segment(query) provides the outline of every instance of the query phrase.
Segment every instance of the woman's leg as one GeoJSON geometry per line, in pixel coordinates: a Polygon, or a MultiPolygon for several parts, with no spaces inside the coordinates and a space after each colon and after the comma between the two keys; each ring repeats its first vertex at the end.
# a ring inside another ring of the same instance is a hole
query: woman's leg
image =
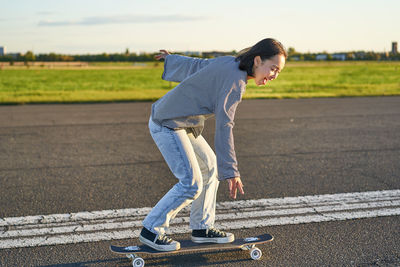
{"type": "MultiPolygon", "coordinates": [[[[189,204],[199,196],[203,187],[202,174],[191,142],[185,130],[179,130],[175,131],[156,124],[150,120],[149,123],[150,132],[156,144],[163,156],[172,172],[180,181],[160,200],[143,221],[143,226],[153,233],[159,235],[163,235],[168,227],[170,221],[181,209],[189,204]]],[[[162,181],[157,181],[161,183],[162,181]]]]}
{"type": "Polygon", "coordinates": [[[217,163],[215,154],[204,138],[200,136],[194,139],[193,135],[188,135],[194,149],[201,171],[203,179],[203,188],[199,197],[193,201],[190,217],[190,228],[193,229],[191,238],[193,242],[200,243],[229,243],[235,240],[234,234],[222,231],[214,228],[216,205],[216,200],[219,183],[217,175],[217,163]]]}
{"type": "Polygon", "coordinates": [[[216,157],[214,152],[205,139],[201,135],[196,138],[190,133],[188,136],[194,150],[197,160],[199,164],[203,180],[203,187],[200,195],[197,199],[193,201],[190,216],[190,229],[206,229],[214,227],[215,218],[216,200],[218,187],[219,183],[217,175],[217,166],[216,157]]]}

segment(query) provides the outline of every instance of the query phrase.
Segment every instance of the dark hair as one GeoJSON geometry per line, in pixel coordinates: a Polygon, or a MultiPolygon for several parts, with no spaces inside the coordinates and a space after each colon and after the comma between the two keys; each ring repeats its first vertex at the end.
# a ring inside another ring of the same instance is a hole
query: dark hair
{"type": "Polygon", "coordinates": [[[238,56],[236,57],[236,61],[240,61],[239,69],[246,71],[249,76],[253,76],[253,72],[254,58],[259,55],[263,61],[271,58],[277,55],[282,55],[287,59],[287,53],[284,47],[281,43],[274,39],[270,38],[267,38],[260,41],[253,46],[245,49],[239,52],[238,56]]]}

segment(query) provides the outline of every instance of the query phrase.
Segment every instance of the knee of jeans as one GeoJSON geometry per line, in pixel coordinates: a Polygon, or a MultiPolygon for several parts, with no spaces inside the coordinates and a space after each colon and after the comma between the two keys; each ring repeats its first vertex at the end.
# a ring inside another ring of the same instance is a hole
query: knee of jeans
{"type": "Polygon", "coordinates": [[[196,199],[199,197],[202,191],[202,186],[201,182],[194,182],[194,183],[189,185],[185,185],[181,184],[181,186],[185,192],[185,194],[187,198],[195,200],[196,199]]]}
{"type": "Polygon", "coordinates": [[[199,183],[194,183],[191,187],[189,191],[189,193],[191,196],[193,200],[197,199],[200,195],[202,191],[202,185],[199,183]]]}
{"type": "Polygon", "coordinates": [[[208,176],[210,177],[217,176],[217,161],[215,156],[214,156],[210,158],[207,166],[208,168],[208,176]]]}
{"type": "Polygon", "coordinates": [[[193,198],[194,200],[198,198],[201,194],[202,190],[202,187],[200,187],[196,186],[196,190],[192,192],[195,194],[193,194],[193,198]]]}

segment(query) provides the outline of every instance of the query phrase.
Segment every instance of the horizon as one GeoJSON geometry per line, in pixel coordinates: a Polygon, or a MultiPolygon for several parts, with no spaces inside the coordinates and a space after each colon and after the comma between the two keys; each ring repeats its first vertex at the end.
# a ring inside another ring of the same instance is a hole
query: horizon
{"type": "Polygon", "coordinates": [[[283,43],[286,48],[292,47],[300,53],[335,53],[361,51],[378,53],[391,51],[391,43],[400,41],[400,32],[396,29],[400,23],[400,16],[396,15],[400,7],[400,1],[392,0],[350,0],[338,0],[333,3],[328,1],[306,0],[300,3],[293,0],[284,0],[279,2],[255,0],[250,6],[238,1],[204,1],[200,4],[189,3],[179,0],[171,0],[160,2],[155,0],[143,1],[118,0],[114,1],[103,0],[99,1],[88,0],[83,3],[77,0],[65,1],[44,0],[40,1],[16,0],[3,3],[0,12],[0,46],[6,47],[6,53],[25,53],[30,50],[35,54],[47,54],[52,53],[68,55],[101,54],[123,53],[127,49],[133,53],[155,53],[160,49],[179,52],[239,51],[254,44],[263,38],[272,37],[283,43]]]}
{"type": "MultiPolygon", "coordinates": [[[[126,50],[124,51],[106,52],[106,51],[95,53],[90,52],[82,53],[69,53],[47,52],[36,53],[30,50],[24,52],[16,51],[8,51],[7,47],[1,46],[6,49],[5,55],[18,54],[24,55],[28,52],[32,52],[36,55],[44,54],[42,55],[48,55],[53,53],[57,55],[74,56],[94,55],[109,54],[107,55],[116,54],[124,54],[126,50]]],[[[309,51],[305,52],[295,49],[296,53],[303,54],[335,54],[352,53],[363,52],[368,53],[370,52],[378,54],[381,53],[391,52],[391,49],[386,51],[377,51],[369,50],[371,51],[362,50],[340,51],[335,51],[329,52],[325,51],[309,51]]],[[[227,51],[219,50],[215,50],[199,51],[168,51],[174,53],[188,53],[186,54],[194,53],[192,54],[199,53],[210,53],[214,52],[219,53],[217,52],[226,53],[233,52],[236,50],[227,51]]],[[[160,51],[129,51],[130,54],[136,53],[136,55],[149,54],[155,54],[160,51]]],[[[286,47],[285,46],[286,50],[290,47],[286,47]]],[[[238,52],[240,51],[235,51],[238,52]]]]}

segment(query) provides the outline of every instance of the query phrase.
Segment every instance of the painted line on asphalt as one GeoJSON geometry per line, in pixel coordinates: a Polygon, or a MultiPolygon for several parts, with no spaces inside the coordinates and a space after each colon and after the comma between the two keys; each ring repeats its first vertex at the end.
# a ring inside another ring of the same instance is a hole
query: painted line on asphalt
{"type": "MultiPolygon", "coordinates": [[[[233,213],[216,214],[216,221],[225,220],[237,220],[241,219],[263,217],[282,216],[312,213],[319,212],[319,213],[326,212],[343,211],[344,209],[349,211],[354,210],[378,208],[383,208],[393,206],[400,206],[400,200],[393,201],[386,201],[369,203],[349,204],[339,206],[337,205],[333,205],[318,207],[313,207],[290,209],[270,210],[244,211],[233,213]]],[[[61,225],[64,227],[55,227],[54,225],[50,228],[48,227],[11,230],[5,232],[0,236],[3,238],[10,238],[24,236],[32,236],[49,235],[97,231],[119,229],[137,227],[141,227],[141,220],[133,220],[123,221],[107,220],[109,221],[98,222],[90,224],[80,225],[61,225]]],[[[172,224],[189,222],[189,217],[185,216],[186,217],[179,217],[172,222],[172,224]]]]}
{"type": "MultiPolygon", "coordinates": [[[[251,228],[268,226],[338,221],[386,216],[400,216],[400,190],[387,190],[383,191],[360,192],[266,199],[248,200],[226,202],[217,203],[216,227],[226,230],[251,228]]],[[[132,209],[110,210],[64,214],[59,214],[4,218],[0,219],[0,249],[65,244],[134,238],[138,237],[141,227],[141,222],[151,209],[150,207],[132,209]]],[[[188,226],[190,207],[187,207],[178,214],[177,218],[171,220],[171,233],[187,233],[191,231],[188,226]]]]}

